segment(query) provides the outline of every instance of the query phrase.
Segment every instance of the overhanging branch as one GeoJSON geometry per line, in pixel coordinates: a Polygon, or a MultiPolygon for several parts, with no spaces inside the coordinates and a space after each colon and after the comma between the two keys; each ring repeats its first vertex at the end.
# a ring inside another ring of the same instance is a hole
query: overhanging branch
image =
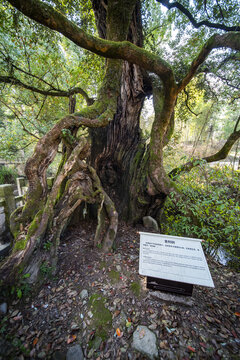
{"type": "MultiPolygon", "coordinates": [[[[200,28],[201,26],[205,26],[211,28],[218,29],[226,31],[240,31],[240,26],[229,26],[222,24],[218,23],[214,23],[207,20],[205,20],[198,22],[196,21],[190,11],[185,7],[181,4],[177,2],[170,3],[169,0],[155,0],[160,3],[164,6],[169,10],[176,8],[182,12],[190,21],[195,28],[200,28]]],[[[221,9],[220,7],[220,12],[222,16],[222,14],[221,9]]]]}
{"type": "Polygon", "coordinates": [[[213,49],[222,48],[229,48],[233,50],[240,50],[240,32],[231,32],[221,35],[217,34],[213,35],[205,44],[202,48],[199,54],[193,61],[185,77],[179,82],[178,87],[178,92],[182,91],[191,80],[196,73],[196,72],[201,64],[205,61],[207,57],[213,49]]]}
{"type": "Polygon", "coordinates": [[[62,14],[49,5],[39,0],[9,0],[8,2],[15,7],[25,15],[43,25],[62,34],[79,46],[96,54],[107,58],[127,60],[131,63],[137,64],[143,68],[156,74],[168,85],[175,87],[175,82],[172,69],[171,69],[170,65],[158,56],[147,51],[127,41],[116,42],[98,38],[87,33],[69,20],[62,14]]]}
{"type": "Polygon", "coordinates": [[[12,76],[0,76],[0,82],[9,84],[24,88],[32,91],[46,96],[61,97],[68,97],[75,94],[79,94],[83,96],[87,103],[87,105],[89,105],[93,104],[94,100],[88,96],[86,92],[82,89],[78,87],[72,89],[67,91],[61,90],[44,90],[24,83],[18,79],[12,76]]]}
{"type": "Polygon", "coordinates": [[[212,155],[199,159],[195,159],[184,164],[172,170],[168,175],[170,178],[175,179],[182,173],[184,172],[188,172],[193,168],[198,165],[203,161],[207,162],[208,163],[214,162],[225,159],[228,155],[231,149],[234,144],[240,137],[240,130],[236,131],[240,121],[240,115],[235,125],[233,133],[229,136],[226,142],[222,148],[216,153],[212,155]]]}

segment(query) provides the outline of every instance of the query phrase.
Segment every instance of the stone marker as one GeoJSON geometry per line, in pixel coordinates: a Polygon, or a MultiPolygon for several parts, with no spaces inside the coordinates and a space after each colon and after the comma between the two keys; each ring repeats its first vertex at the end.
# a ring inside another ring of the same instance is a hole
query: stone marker
{"type": "Polygon", "coordinates": [[[152,360],[159,357],[158,356],[158,352],[156,344],[156,335],[152,332],[145,326],[138,326],[133,335],[133,338],[132,347],[136,350],[144,354],[150,358],[152,360]]]}
{"type": "Polygon", "coordinates": [[[68,349],[66,357],[66,360],[84,360],[84,357],[81,346],[79,345],[76,345],[72,346],[72,347],[68,349]]]}
{"type": "Polygon", "coordinates": [[[146,216],[144,217],[143,218],[143,224],[145,228],[150,229],[157,231],[159,231],[159,227],[157,221],[155,219],[150,216],[146,216]]]}

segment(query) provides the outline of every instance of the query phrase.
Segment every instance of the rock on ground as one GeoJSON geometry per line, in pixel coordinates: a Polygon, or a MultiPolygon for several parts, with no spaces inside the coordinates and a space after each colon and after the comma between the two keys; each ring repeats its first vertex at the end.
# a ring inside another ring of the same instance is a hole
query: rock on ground
{"type": "Polygon", "coordinates": [[[75,345],[68,349],[66,357],[66,360],[84,360],[84,357],[82,349],[80,345],[75,345]]]}
{"type": "Polygon", "coordinates": [[[181,304],[188,306],[193,306],[194,302],[193,301],[190,297],[187,297],[182,295],[178,295],[167,293],[166,293],[159,291],[150,291],[149,293],[151,297],[152,296],[164,301],[172,303],[176,303],[181,304]]]}
{"type": "Polygon", "coordinates": [[[150,229],[157,231],[159,231],[159,227],[157,221],[153,218],[150,216],[146,216],[144,217],[143,218],[143,223],[145,228],[150,229]]]}
{"type": "Polygon", "coordinates": [[[154,333],[149,330],[146,326],[138,326],[133,335],[133,338],[132,347],[136,350],[146,355],[152,360],[158,357],[158,352],[156,344],[156,337],[154,333]]]}
{"type": "Polygon", "coordinates": [[[88,298],[88,290],[84,289],[83,289],[80,294],[80,296],[82,300],[88,298]]]}
{"type": "Polygon", "coordinates": [[[7,303],[2,303],[0,306],[0,313],[2,314],[6,314],[7,312],[7,303]]]}

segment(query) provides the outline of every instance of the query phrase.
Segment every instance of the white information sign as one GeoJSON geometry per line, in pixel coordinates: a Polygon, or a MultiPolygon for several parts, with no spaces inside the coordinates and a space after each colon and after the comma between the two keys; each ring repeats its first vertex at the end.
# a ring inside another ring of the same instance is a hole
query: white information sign
{"type": "Polygon", "coordinates": [[[139,271],[140,275],[148,276],[157,278],[210,287],[214,287],[214,285],[206,260],[201,244],[202,240],[198,239],[188,238],[159,234],[140,232],[140,248],[139,271]]]}

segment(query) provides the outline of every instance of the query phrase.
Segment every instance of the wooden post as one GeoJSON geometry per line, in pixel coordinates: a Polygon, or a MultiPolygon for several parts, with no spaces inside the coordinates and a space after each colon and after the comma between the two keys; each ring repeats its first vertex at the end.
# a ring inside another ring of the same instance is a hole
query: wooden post
{"type": "Polygon", "coordinates": [[[25,186],[25,178],[21,177],[20,177],[16,179],[18,192],[19,196],[22,196],[23,194],[22,188],[25,186]]]}

